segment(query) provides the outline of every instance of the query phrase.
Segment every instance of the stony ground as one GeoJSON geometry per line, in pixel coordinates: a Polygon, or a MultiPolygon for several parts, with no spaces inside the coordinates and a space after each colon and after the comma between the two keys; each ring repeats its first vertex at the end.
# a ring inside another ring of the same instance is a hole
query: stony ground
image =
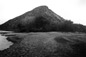
{"type": "Polygon", "coordinates": [[[32,33],[10,33],[2,34],[8,37],[7,40],[8,40],[14,43],[14,44],[7,49],[6,49],[2,51],[0,51],[0,57],[86,57],[86,34],[82,33],[69,33],[53,32],[34,32],[36,33],[30,32],[32,33]]]}

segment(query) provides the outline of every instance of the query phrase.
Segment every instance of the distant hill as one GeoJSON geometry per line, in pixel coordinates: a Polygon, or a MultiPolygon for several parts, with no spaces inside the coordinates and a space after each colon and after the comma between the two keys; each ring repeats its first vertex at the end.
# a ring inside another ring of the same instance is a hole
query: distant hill
{"type": "Polygon", "coordinates": [[[0,30],[12,31],[17,32],[48,32],[53,31],[68,32],[82,32],[86,33],[86,26],[85,26],[81,24],[75,24],[71,21],[70,20],[66,20],[60,16],[55,13],[50,9],[46,6],[41,6],[34,8],[34,9],[23,14],[19,16],[9,20],[5,23],[1,25],[0,26],[0,30]]]}
{"type": "Polygon", "coordinates": [[[50,27],[56,25],[54,24],[59,24],[65,21],[64,20],[64,19],[55,13],[46,6],[41,6],[37,7],[31,11],[27,12],[22,15],[9,20],[5,23],[0,26],[0,30],[4,30],[11,31],[23,32],[36,31],[49,31],[53,29],[50,27]]]}

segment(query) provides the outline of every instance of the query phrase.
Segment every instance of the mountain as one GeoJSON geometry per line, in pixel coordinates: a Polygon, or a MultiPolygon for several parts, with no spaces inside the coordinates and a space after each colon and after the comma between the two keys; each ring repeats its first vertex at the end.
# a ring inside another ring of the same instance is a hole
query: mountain
{"type": "Polygon", "coordinates": [[[41,6],[34,8],[34,9],[19,16],[9,20],[5,23],[1,25],[0,26],[0,30],[12,31],[19,32],[33,32],[46,31],[54,31],[56,27],[56,25],[61,23],[65,21],[64,18],[61,17],[55,13],[50,9],[46,6],[41,6]]]}

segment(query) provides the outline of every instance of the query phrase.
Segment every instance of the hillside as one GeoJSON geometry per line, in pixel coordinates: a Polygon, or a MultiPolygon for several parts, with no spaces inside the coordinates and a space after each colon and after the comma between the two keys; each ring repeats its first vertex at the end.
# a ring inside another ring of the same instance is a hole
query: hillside
{"type": "Polygon", "coordinates": [[[67,20],[63,18],[55,13],[50,9],[46,6],[41,6],[34,8],[34,9],[23,14],[19,16],[9,20],[3,24],[1,25],[0,26],[0,30],[10,31],[19,32],[49,32],[56,31],[59,32],[57,31],[62,32],[81,32],[86,33],[86,26],[85,26],[81,24],[76,24],[72,22],[74,21],[68,20],[67,20]]]}
{"type": "Polygon", "coordinates": [[[86,34],[80,33],[82,34],[78,33],[69,33],[53,32],[38,32],[34,33],[32,32],[30,33],[12,33],[2,34],[6,36],[7,36],[7,40],[8,40],[14,43],[14,44],[7,49],[6,49],[2,51],[0,51],[0,57],[86,57],[86,34]]]}
{"type": "Polygon", "coordinates": [[[0,26],[0,30],[14,31],[17,32],[26,32],[35,31],[33,32],[37,31],[35,32],[40,31],[50,31],[54,30],[56,24],[59,24],[65,21],[64,19],[55,13],[46,6],[41,6],[34,8],[34,9],[19,16],[9,20],[5,23],[1,25],[0,26]]]}

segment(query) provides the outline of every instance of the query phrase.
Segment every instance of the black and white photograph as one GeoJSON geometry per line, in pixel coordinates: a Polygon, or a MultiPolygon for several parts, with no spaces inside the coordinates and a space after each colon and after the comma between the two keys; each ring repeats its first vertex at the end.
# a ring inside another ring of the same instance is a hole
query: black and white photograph
{"type": "Polygon", "coordinates": [[[0,0],[0,57],[86,57],[86,0],[0,0]]]}

